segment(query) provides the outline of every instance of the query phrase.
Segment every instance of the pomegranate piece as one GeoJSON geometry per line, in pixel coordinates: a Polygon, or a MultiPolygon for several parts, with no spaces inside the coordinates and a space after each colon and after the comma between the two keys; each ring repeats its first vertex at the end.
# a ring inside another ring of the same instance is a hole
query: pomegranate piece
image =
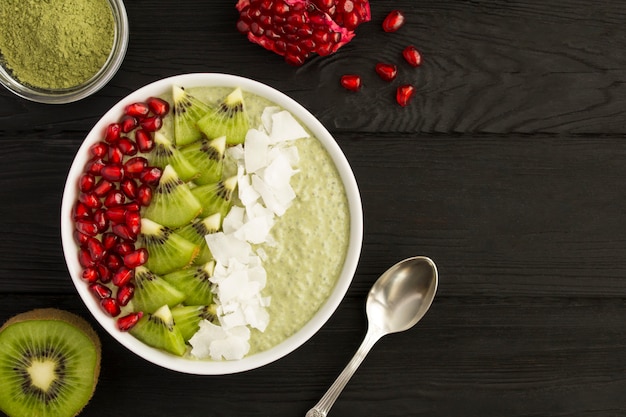
{"type": "Polygon", "coordinates": [[[136,250],[125,255],[123,259],[124,265],[129,268],[135,268],[144,264],[145,264],[148,259],[148,251],[144,248],[140,248],[136,250]]]}
{"type": "Polygon", "coordinates": [[[111,143],[115,142],[120,138],[121,132],[121,127],[119,123],[113,123],[109,125],[108,125],[105,132],[105,138],[104,138],[106,142],[111,143]]]}
{"type": "Polygon", "coordinates": [[[169,113],[170,107],[168,102],[164,100],[157,97],[151,97],[147,99],[146,103],[149,108],[154,114],[162,117],[169,113]]]}
{"type": "Polygon", "coordinates": [[[100,303],[103,309],[106,313],[112,317],[115,317],[119,315],[121,311],[120,307],[118,303],[114,298],[110,297],[106,297],[100,301],[100,303]]]}
{"type": "Polygon", "coordinates": [[[341,86],[350,91],[358,91],[361,87],[361,80],[360,76],[351,74],[347,74],[349,75],[343,75],[340,80],[341,86]]]}
{"type": "Polygon", "coordinates": [[[80,202],[77,202],[74,207],[73,218],[76,220],[82,218],[86,218],[88,219],[92,217],[92,213],[91,209],[84,204],[80,202]]]}
{"type": "Polygon", "coordinates": [[[125,224],[117,224],[112,227],[112,232],[121,238],[128,241],[135,242],[137,237],[137,235],[132,233],[132,232],[129,227],[125,224]]]}
{"type": "Polygon", "coordinates": [[[135,141],[140,152],[145,153],[150,152],[154,147],[154,140],[151,135],[147,130],[141,129],[135,130],[135,141]]]}
{"type": "Polygon", "coordinates": [[[126,198],[123,192],[119,190],[114,189],[109,192],[105,197],[104,203],[105,207],[109,208],[116,207],[121,205],[125,203],[126,198]]]}
{"type": "Polygon", "coordinates": [[[99,273],[100,281],[103,283],[107,283],[111,281],[112,275],[110,269],[106,266],[101,263],[97,265],[98,273],[99,273]]]}
{"type": "Polygon", "coordinates": [[[147,116],[150,112],[150,108],[147,103],[137,102],[126,106],[125,110],[125,114],[129,116],[141,119],[147,116]]]}
{"type": "Polygon", "coordinates": [[[148,165],[148,161],[143,157],[134,157],[127,160],[124,164],[124,170],[127,175],[133,178],[137,178],[144,171],[148,165]]]}
{"type": "Polygon", "coordinates": [[[125,316],[118,318],[117,322],[117,326],[120,331],[127,331],[131,329],[143,316],[143,312],[137,312],[135,313],[131,313],[125,316]]]}
{"type": "Polygon", "coordinates": [[[405,18],[403,13],[398,10],[394,10],[389,13],[383,21],[382,27],[385,32],[396,32],[404,24],[405,18]]]}
{"type": "Polygon", "coordinates": [[[99,283],[93,283],[88,286],[88,287],[91,292],[99,299],[101,300],[108,297],[111,297],[112,293],[112,290],[104,285],[103,285],[99,283]]]}
{"type": "Polygon", "coordinates": [[[311,56],[315,54],[325,56],[335,52],[341,47],[352,40],[356,26],[371,19],[369,4],[368,0],[277,0],[273,1],[261,0],[239,0],[236,7],[240,14],[236,28],[251,41],[284,57],[287,63],[297,66],[302,65],[311,56]]]}
{"type": "Polygon", "coordinates": [[[420,53],[414,46],[410,45],[411,46],[407,46],[403,51],[402,54],[404,58],[411,66],[416,67],[420,66],[421,64],[421,55],[420,53]]]}
{"type": "Polygon", "coordinates": [[[112,274],[112,280],[113,284],[119,287],[128,284],[134,277],[134,269],[132,269],[122,266],[117,271],[112,274]]]}
{"type": "Polygon", "coordinates": [[[91,193],[80,193],[78,198],[80,202],[84,204],[86,206],[92,209],[96,209],[101,207],[102,203],[99,199],[94,193],[90,192],[91,193]]]}
{"type": "Polygon", "coordinates": [[[143,129],[149,132],[153,132],[158,130],[161,128],[162,124],[162,118],[159,116],[154,116],[146,117],[145,119],[141,120],[140,125],[143,129]]]}
{"type": "Polygon", "coordinates": [[[98,226],[96,222],[90,219],[84,219],[82,218],[75,221],[75,226],[77,231],[88,236],[95,236],[99,233],[98,226]]]}
{"type": "Polygon", "coordinates": [[[107,232],[102,234],[102,243],[106,251],[110,250],[116,246],[119,240],[119,239],[116,235],[111,232],[107,232]]]}
{"type": "Polygon", "coordinates": [[[146,167],[142,172],[139,177],[142,183],[150,185],[157,185],[162,173],[161,169],[157,167],[146,167]]]}
{"type": "Polygon", "coordinates": [[[116,145],[124,155],[132,156],[136,154],[137,152],[137,147],[135,143],[129,139],[125,137],[123,137],[118,141],[116,145]]]}
{"type": "Polygon", "coordinates": [[[91,160],[86,164],[85,171],[92,174],[97,176],[101,174],[100,173],[102,169],[106,164],[104,162],[101,158],[95,158],[91,160]]]}
{"type": "Polygon", "coordinates": [[[94,283],[98,281],[99,277],[99,275],[97,267],[88,267],[83,270],[81,275],[82,279],[89,283],[94,283]]]}
{"type": "Polygon", "coordinates": [[[396,78],[397,72],[397,68],[394,64],[378,63],[375,67],[375,71],[380,77],[382,79],[386,81],[391,81],[396,78]]]}
{"type": "Polygon", "coordinates": [[[137,186],[136,181],[130,178],[126,178],[122,180],[120,184],[120,188],[127,198],[132,199],[136,198],[137,192],[137,186]]]}
{"type": "Polygon", "coordinates": [[[95,186],[93,190],[93,194],[100,198],[102,198],[103,197],[113,189],[114,189],[114,184],[110,181],[104,178],[101,178],[95,186]]]}
{"type": "Polygon", "coordinates": [[[116,299],[121,306],[126,306],[131,299],[133,298],[135,290],[135,286],[131,283],[127,283],[127,284],[118,288],[116,295],[116,299]]]}
{"type": "Polygon", "coordinates": [[[87,268],[92,267],[96,265],[95,261],[91,258],[89,251],[85,248],[81,248],[79,251],[79,261],[80,265],[84,268],[87,268]]]}
{"type": "Polygon", "coordinates": [[[106,210],[105,213],[106,218],[113,224],[118,224],[125,223],[126,209],[121,206],[114,206],[116,207],[111,207],[106,210]]]}
{"type": "Polygon", "coordinates": [[[140,205],[147,207],[150,203],[152,199],[152,189],[148,186],[144,184],[137,189],[136,200],[140,205]]]}
{"type": "Polygon", "coordinates": [[[124,155],[120,148],[116,146],[111,146],[109,147],[108,156],[108,162],[112,164],[121,164],[123,159],[124,155]]]}
{"type": "Polygon", "coordinates": [[[101,158],[107,155],[109,146],[107,143],[103,142],[99,142],[95,144],[90,148],[90,151],[93,156],[101,158]]]}
{"type": "Polygon", "coordinates": [[[398,87],[396,93],[396,100],[399,105],[403,107],[407,106],[413,97],[415,92],[415,88],[411,85],[403,85],[398,87]]]}
{"type": "Polygon", "coordinates": [[[127,133],[133,130],[139,125],[139,121],[138,119],[134,117],[129,115],[124,115],[120,121],[121,130],[123,133],[127,133]]]}

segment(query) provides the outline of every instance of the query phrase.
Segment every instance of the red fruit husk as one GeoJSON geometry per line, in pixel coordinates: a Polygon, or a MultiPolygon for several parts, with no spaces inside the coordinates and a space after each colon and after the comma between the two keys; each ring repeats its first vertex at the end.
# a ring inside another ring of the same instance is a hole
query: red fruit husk
{"type": "Polygon", "coordinates": [[[389,13],[384,20],[382,24],[382,27],[385,32],[395,32],[403,25],[405,20],[404,15],[400,10],[394,10],[389,13]]]}
{"type": "Polygon", "coordinates": [[[341,47],[352,40],[356,26],[371,19],[369,4],[368,0],[276,0],[272,2],[264,0],[239,0],[235,8],[241,13],[236,28],[248,37],[250,41],[278,54],[285,57],[285,61],[296,66],[302,65],[310,57],[315,54],[325,56],[334,53],[341,47]]]}
{"type": "Polygon", "coordinates": [[[141,312],[137,312],[135,313],[131,313],[118,319],[117,322],[118,329],[121,331],[127,331],[131,329],[141,318],[144,314],[141,312]]]}

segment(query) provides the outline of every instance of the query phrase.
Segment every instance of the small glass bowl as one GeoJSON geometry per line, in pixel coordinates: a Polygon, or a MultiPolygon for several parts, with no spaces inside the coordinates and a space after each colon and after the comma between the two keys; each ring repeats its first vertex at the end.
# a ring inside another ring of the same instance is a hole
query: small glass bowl
{"type": "Polygon", "coordinates": [[[114,17],[115,29],[113,44],[111,51],[105,63],[95,75],[83,84],[68,88],[54,90],[34,87],[22,84],[9,70],[0,65],[0,83],[10,91],[23,98],[36,102],[51,104],[64,104],[80,100],[94,93],[103,87],[115,74],[121,65],[126,53],[129,39],[129,24],[123,0],[108,0],[114,17]]]}

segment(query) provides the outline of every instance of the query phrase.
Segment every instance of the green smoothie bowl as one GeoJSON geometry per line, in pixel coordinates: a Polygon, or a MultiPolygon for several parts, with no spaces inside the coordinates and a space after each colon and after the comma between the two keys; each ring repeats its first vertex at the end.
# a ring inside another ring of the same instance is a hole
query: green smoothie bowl
{"type": "Polygon", "coordinates": [[[282,358],[309,340],[330,318],[346,294],[358,264],[363,236],[362,206],[356,181],[346,158],[332,136],[312,114],[288,96],[262,83],[233,75],[204,73],[175,76],[157,81],[130,94],[107,112],[87,135],[72,164],[64,190],[61,222],[63,249],[69,272],[79,295],[102,327],[120,343],[146,360],[166,368],[190,374],[228,374],[257,368],[282,358]]]}

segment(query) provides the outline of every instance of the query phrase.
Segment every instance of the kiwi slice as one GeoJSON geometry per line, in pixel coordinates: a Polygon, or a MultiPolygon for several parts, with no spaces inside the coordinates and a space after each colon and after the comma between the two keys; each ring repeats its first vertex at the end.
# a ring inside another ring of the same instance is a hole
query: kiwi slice
{"type": "Polygon", "coordinates": [[[249,129],[249,122],[242,91],[240,88],[236,88],[221,101],[216,107],[211,109],[205,116],[198,120],[197,125],[200,130],[207,138],[211,139],[226,135],[226,144],[233,145],[243,143],[246,135],[249,129]]]}
{"type": "Polygon", "coordinates": [[[221,213],[217,213],[201,219],[196,218],[188,225],[175,230],[179,235],[200,247],[200,251],[198,255],[194,260],[194,264],[204,264],[213,259],[213,257],[207,244],[205,238],[206,235],[218,232],[221,225],[221,213]]]}
{"type": "Polygon", "coordinates": [[[163,134],[158,131],[154,133],[154,141],[155,145],[154,150],[150,153],[149,160],[150,164],[160,168],[164,168],[168,165],[172,166],[182,181],[188,181],[200,175],[200,171],[190,163],[177,147],[163,134]]]}
{"type": "Polygon", "coordinates": [[[83,319],[69,312],[52,308],[34,310],[16,315],[7,321],[0,329],[0,410],[10,417],[40,416],[53,417],[71,417],[77,415],[90,400],[96,387],[100,370],[101,346],[98,336],[91,326],[83,319]]]}
{"type": "Polygon", "coordinates": [[[176,233],[172,229],[145,218],[141,218],[141,233],[138,240],[141,247],[145,247],[150,255],[144,266],[157,275],[165,274],[189,266],[198,254],[200,249],[199,246],[185,239],[176,233]]]}
{"type": "Polygon", "coordinates": [[[216,314],[215,305],[205,306],[199,305],[201,306],[178,306],[171,309],[171,312],[177,327],[178,327],[184,340],[187,341],[198,331],[200,321],[205,319],[213,322],[216,318],[216,314]]]}
{"type": "Polygon", "coordinates": [[[195,184],[202,185],[219,181],[222,178],[224,155],[226,144],[226,137],[222,136],[211,140],[202,139],[180,150],[182,154],[200,173],[194,180],[195,184]]]}
{"type": "Polygon", "coordinates": [[[174,122],[175,142],[177,146],[181,147],[201,139],[202,134],[195,123],[210,111],[210,107],[182,88],[174,85],[172,91],[173,97],[173,112],[174,122]]]}
{"type": "Polygon", "coordinates": [[[174,320],[170,309],[166,303],[151,314],[145,314],[129,331],[133,336],[150,346],[181,356],[185,353],[187,348],[184,340],[174,320]]]}
{"type": "Polygon", "coordinates": [[[181,303],[186,297],[184,293],[168,283],[168,282],[145,267],[140,266],[135,269],[135,291],[133,299],[133,306],[135,311],[141,311],[145,313],[152,313],[162,306],[167,305],[171,307],[181,303]]]}
{"type": "Polygon", "coordinates": [[[218,213],[223,217],[227,216],[231,204],[233,193],[237,186],[238,176],[233,176],[215,183],[203,185],[196,187],[191,190],[192,195],[200,202],[202,209],[200,215],[206,217],[213,214],[218,213]]]}
{"type": "Polygon", "coordinates": [[[167,165],[164,169],[159,183],[154,192],[153,198],[150,204],[143,212],[143,217],[148,218],[158,223],[168,227],[176,228],[187,224],[198,215],[202,212],[202,207],[197,199],[193,196],[188,185],[180,179],[177,173],[171,165],[167,165]]]}
{"type": "Polygon", "coordinates": [[[209,280],[213,274],[215,266],[215,261],[211,261],[201,266],[196,266],[176,271],[163,275],[163,279],[181,292],[186,295],[183,301],[187,305],[210,305],[213,301],[212,284],[209,280]]]}

